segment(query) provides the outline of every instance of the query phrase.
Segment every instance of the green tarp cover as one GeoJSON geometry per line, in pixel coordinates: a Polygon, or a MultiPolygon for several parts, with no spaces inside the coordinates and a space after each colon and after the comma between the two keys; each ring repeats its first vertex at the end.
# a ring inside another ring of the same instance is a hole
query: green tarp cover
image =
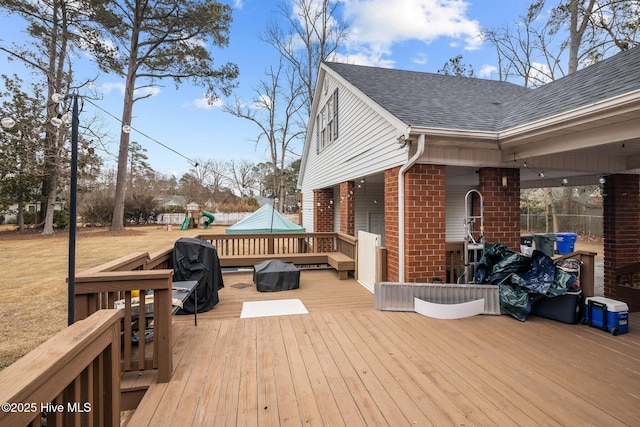
{"type": "Polygon", "coordinates": [[[268,204],[263,206],[252,214],[244,219],[226,229],[226,233],[231,234],[269,233],[298,232],[305,232],[305,228],[298,225],[288,220],[273,208],[271,205],[268,204]]]}
{"type": "Polygon", "coordinates": [[[512,251],[503,244],[487,244],[483,256],[475,270],[475,277],[476,283],[487,283],[499,286],[499,296],[501,308],[514,317],[521,321],[525,321],[529,314],[533,303],[542,297],[552,297],[564,294],[572,287],[576,280],[576,276],[564,271],[556,266],[553,260],[541,251],[534,250],[531,257],[512,251]]]}

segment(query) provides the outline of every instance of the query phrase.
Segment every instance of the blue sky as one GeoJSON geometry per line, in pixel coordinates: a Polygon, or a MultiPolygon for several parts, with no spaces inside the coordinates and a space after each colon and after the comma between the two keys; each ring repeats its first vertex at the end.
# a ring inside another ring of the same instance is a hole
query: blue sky
{"type": "MultiPolygon", "coordinates": [[[[373,0],[342,0],[342,18],[347,22],[351,32],[341,59],[351,63],[429,72],[436,72],[451,58],[462,54],[464,63],[472,65],[477,77],[496,78],[492,71],[497,64],[493,48],[476,37],[481,30],[514,22],[526,12],[528,1],[516,0],[373,0]]],[[[192,159],[267,161],[268,154],[266,146],[254,144],[259,132],[254,124],[222,112],[218,104],[211,106],[204,102],[202,89],[185,84],[176,90],[172,81],[164,81],[153,97],[135,103],[132,127],[192,159]]],[[[239,86],[233,95],[249,102],[269,66],[276,63],[277,57],[272,47],[259,40],[258,33],[265,28],[268,19],[277,17],[277,1],[251,0],[227,1],[233,8],[233,21],[230,34],[230,46],[212,51],[217,64],[235,62],[240,68],[239,86]]],[[[181,175],[189,170],[190,162],[133,130],[130,138],[146,148],[151,166],[161,173],[181,175]]],[[[96,85],[105,98],[95,103],[116,117],[121,117],[124,79],[114,75],[100,75],[96,85]]],[[[23,23],[17,19],[0,15],[0,40],[20,39],[23,23]]],[[[114,134],[108,147],[113,159],[117,154],[118,122],[103,113],[104,124],[114,134]]],[[[0,54],[0,73],[10,73],[20,69],[14,64],[8,64],[0,54]]],[[[85,63],[81,70],[88,76],[97,74],[97,69],[85,63]]],[[[84,115],[94,114],[95,108],[85,103],[84,115]]]]}

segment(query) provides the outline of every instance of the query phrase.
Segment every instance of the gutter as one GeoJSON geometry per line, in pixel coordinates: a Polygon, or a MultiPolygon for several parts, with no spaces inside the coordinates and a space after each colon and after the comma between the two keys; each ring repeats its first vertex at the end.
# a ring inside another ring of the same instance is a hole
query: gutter
{"type": "Polygon", "coordinates": [[[405,197],[404,193],[405,183],[405,175],[409,168],[415,164],[424,153],[425,149],[425,135],[421,134],[418,139],[418,144],[417,149],[413,156],[400,168],[398,176],[398,222],[399,268],[399,282],[403,284],[405,277],[405,197]]]}

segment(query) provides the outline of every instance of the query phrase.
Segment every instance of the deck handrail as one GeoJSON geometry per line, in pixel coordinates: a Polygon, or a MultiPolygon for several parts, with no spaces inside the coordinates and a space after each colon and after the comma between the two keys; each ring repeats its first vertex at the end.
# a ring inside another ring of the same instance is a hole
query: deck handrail
{"type": "MultiPolygon", "coordinates": [[[[615,270],[615,275],[618,279],[624,276],[631,276],[635,274],[640,272],[640,262],[636,262],[631,264],[620,267],[615,270]]],[[[635,282],[632,279],[631,282],[635,282]]]]}
{"type": "Polygon", "coordinates": [[[615,289],[615,298],[627,303],[629,310],[633,312],[640,311],[640,262],[637,262],[616,268],[615,273],[616,282],[615,289]]]}
{"type": "Polygon", "coordinates": [[[349,242],[345,237],[339,238],[339,233],[332,232],[320,233],[304,233],[275,233],[227,234],[201,234],[196,237],[209,242],[215,247],[220,257],[230,256],[276,254],[326,253],[338,251],[338,240],[349,242]]]}
{"type": "Polygon", "coordinates": [[[120,422],[120,316],[119,310],[101,310],[83,321],[79,321],[66,328],[0,372],[0,401],[5,402],[0,413],[0,426],[41,425],[41,417],[46,413],[47,425],[63,425],[67,426],[90,425],[119,426],[120,422]]]}
{"type": "Polygon", "coordinates": [[[105,271],[123,271],[140,270],[144,268],[149,258],[149,254],[146,252],[138,252],[129,254],[108,262],[84,271],[84,273],[91,273],[105,271]]]}
{"type": "Polygon", "coordinates": [[[172,299],[171,295],[173,270],[157,270],[109,271],[80,273],[76,276],[75,295],[76,320],[83,319],[102,309],[113,309],[115,301],[124,300],[124,308],[122,312],[124,328],[122,334],[123,338],[122,371],[158,369],[158,382],[168,382],[172,374],[172,327],[171,321],[172,299]],[[145,326],[147,318],[142,314],[145,310],[146,291],[153,291],[153,342],[150,355],[145,342],[145,326]],[[135,289],[139,291],[139,316],[133,316],[132,293],[135,289]],[[135,330],[139,331],[137,347],[133,345],[132,337],[135,330]]]}

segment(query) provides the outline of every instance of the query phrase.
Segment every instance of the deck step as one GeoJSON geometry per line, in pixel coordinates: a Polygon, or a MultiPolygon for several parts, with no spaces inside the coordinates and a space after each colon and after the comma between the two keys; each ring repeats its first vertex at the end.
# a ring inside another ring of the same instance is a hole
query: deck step
{"type": "Polygon", "coordinates": [[[153,370],[148,370],[146,371],[140,371],[124,372],[121,377],[121,411],[134,410],[136,409],[150,385],[157,383],[157,371],[153,370]]]}

